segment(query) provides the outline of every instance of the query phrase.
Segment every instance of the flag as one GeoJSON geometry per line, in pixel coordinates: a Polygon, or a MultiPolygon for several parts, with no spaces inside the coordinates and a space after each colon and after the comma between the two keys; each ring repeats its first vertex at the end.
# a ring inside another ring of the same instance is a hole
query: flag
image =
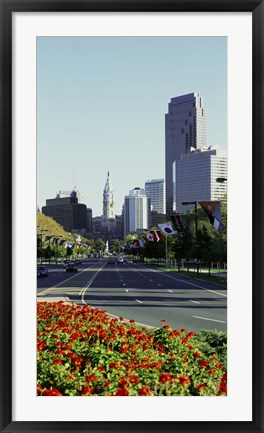
{"type": "Polygon", "coordinates": [[[132,244],[133,242],[133,247],[135,248],[139,248],[140,246],[139,241],[140,240],[137,239],[133,240],[132,244]]]}
{"type": "Polygon", "coordinates": [[[172,228],[171,224],[158,224],[160,228],[165,234],[169,235],[177,233],[177,231],[172,228]]]}
{"type": "Polygon", "coordinates": [[[150,231],[150,233],[146,233],[145,237],[146,239],[146,240],[150,241],[154,241],[154,239],[151,233],[150,231]]]}
{"type": "Polygon", "coordinates": [[[49,240],[54,236],[52,235],[47,235],[46,234],[45,241],[49,240]]]}
{"type": "Polygon", "coordinates": [[[58,244],[58,239],[60,238],[54,237],[53,241],[52,242],[53,247],[54,246],[58,244]]]}
{"type": "Polygon", "coordinates": [[[144,241],[141,239],[139,239],[138,242],[140,247],[143,248],[144,248],[145,244],[144,246],[144,241]]]}
{"type": "Polygon", "coordinates": [[[220,202],[218,201],[202,201],[204,202],[199,202],[199,203],[206,213],[207,214],[212,225],[218,232],[221,232],[224,228],[224,224],[223,226],[220,210],[220,202]]]}
{"type": "Polygon", "coordinates": [[[153,230],[151,230],[150,233],[155,241],[158,242],[161,240],[162,240],[162,236],[161,231],[153,230]]]}
{"type": "Polygon", "coordinates": [[[63,245],[63,244],[66,240],[67,239],[62,239],[59,243],[59,245],[63,245]]]}
{"type": "Polygon", "coordinates": [[[69,247],[67,248],[72,248],[76,245],[74,243],[70,242],[66,242],[65,246],[63,247],[65,248],[69,247]]]}
{"type": "Polygon", "coordinates": [[[179,213],[175,213],[177,214],[173,214],[169,217],[171,218],[171,222],[173,229],[177,231],[178,232],[182,233],[184,230],[184,226],[181,217],[179,213]]]}

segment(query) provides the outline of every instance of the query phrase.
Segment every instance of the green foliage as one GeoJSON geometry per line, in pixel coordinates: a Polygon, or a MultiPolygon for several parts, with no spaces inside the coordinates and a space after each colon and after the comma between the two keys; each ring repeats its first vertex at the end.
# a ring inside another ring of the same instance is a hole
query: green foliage
{"type": "Polygon", "coordinates": [[[100,253],[105,251],[106,245],[104,241],[100,238],[96,238],[98,239],[95,239],[94,246],[94,250],[96,253],[100,253]]]}
{"type": "Polygon", "coordinates": [[[121,241],[118,239],[113,239],[112,241],[111,239],[110,245],[110,249],[111,251],[117,253],[115,254],[119,254],[122,250],[123,241],[121,241]]]}
{"type": "Polygon", "coordinates": [[[226,369],[227,367],[227,332],[221,332],[213,330],[201,330],[194,339],[201,350],[208,356],[216,356],[226,369]]]}

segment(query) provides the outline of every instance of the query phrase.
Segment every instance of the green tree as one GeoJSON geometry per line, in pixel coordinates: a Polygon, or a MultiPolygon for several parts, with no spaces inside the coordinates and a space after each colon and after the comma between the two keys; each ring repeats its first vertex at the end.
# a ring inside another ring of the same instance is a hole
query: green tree
{"type": "Polygon", "coordinates": [[[123,242],[118,239],[113,239],[112,241],[111,239],[110,245],[110,249],[113,253],[120,254],[120,253],[122,250],[122,246],[123,242]]]}
{"type": "Polygon", "coordinates": [[[161,258],[165,258],[165,241],[163,238],[162,240],[158,242],[152,241],[147,241],[145,245],[144,254],[145,257],[148,258],[153,258],[157,259],[161,258]]]}
{"type": "Polygon", "coordinates": [[[97,238],[94,243],[94,249],[96,253],[100,253],[105,251],[106,245],[104,241],[100,238],[97,238]]]}

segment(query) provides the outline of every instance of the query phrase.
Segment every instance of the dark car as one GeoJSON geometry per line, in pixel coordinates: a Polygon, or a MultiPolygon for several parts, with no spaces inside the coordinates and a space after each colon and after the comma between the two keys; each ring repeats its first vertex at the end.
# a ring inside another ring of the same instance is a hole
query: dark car
{"type": "Polygon", "coordinates": [[[37,266],[37,277],[48,277],[48,269],[44,266],[37,266]]]}
{"type": "Polygon", "coordinates": [[[77,264],[73,263],[68,263],[65,267],[66,272],[76,272],[78,271],[78,267],[77,264]]]}
{"type": "Polygon", "coordinates": [[[116,258],[114,257],[109,257],[107,261],[108,264],[115,264],[116,262],[116,258]]]}

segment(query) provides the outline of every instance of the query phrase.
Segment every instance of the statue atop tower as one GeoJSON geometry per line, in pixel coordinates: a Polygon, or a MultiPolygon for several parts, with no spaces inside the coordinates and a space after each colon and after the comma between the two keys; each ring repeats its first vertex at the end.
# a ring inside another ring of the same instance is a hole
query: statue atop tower
{"type": "Polygon", "coordinates": [[[107,177],[107,178],[103,193],[103,220],[106,221],[110,219],[115,219],[114,202],[113,194],[114,192],[111,186],[109,178],[110,175],[108,170],[107,177]]]}

